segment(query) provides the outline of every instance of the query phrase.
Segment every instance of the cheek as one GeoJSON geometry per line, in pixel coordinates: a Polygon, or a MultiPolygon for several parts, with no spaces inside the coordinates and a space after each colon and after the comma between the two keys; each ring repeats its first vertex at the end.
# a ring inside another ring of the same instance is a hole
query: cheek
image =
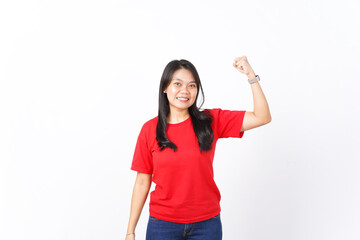
{"type": "Polygon", "coordinates": [[[191,93],[192,97],[192,99],[194,102],[197,94],[197,91],[195,91],[191,93]]]}
{"type": "Polygon", "coordinates": [[[169,88],[167,92],[167,96],[169,101],[171,100],[171,101],[176,98],[177,94],[177,91],[175,89],[171,88],[169,88]]]}
{"type": "Polygon", "coordinates": [[[192,94],[195,98],[197,94],[197,89],[194,89],[192,92],[192,94]]]}
{"type": "Polygon", "coordinates": [[[173,94],[177,92],[178,90],[176,86],[169,86],[167,91],[171,94],[173,94]]]}

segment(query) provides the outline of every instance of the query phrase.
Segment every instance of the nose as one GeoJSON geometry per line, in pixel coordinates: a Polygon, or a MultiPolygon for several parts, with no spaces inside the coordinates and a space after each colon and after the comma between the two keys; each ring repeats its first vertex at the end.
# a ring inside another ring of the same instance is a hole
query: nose
{"type": "Polygon", "coordinates": [[[187,88],[186,84],[183,84],[181,87],[181,92],[189,92],[188,87],[187,88]]]}

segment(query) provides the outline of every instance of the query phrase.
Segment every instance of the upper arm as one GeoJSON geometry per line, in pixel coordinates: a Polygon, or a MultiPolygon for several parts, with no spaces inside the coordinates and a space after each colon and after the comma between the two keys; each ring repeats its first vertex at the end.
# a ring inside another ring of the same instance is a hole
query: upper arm
{"type": "Polygon", "coordinates": [[[135,184],[137,184],[150,188],[152,181],[152,174],[143,173],[141,172],[137,172],[137,174],[135,184]]]}
{"type": "Polygon", "coordinates": [[[250,112],[246,111],[244,116],[243,123],[241,128],[241,132],[244,131],[258,127],[266,124],[270,122],[272,120],[264,120],[256,116],[255,116],[254,112],[250,112]]]}

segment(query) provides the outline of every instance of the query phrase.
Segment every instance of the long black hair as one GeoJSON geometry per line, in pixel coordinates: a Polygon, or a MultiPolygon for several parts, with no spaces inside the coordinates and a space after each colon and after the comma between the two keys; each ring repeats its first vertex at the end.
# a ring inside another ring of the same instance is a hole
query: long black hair
{"type": "Polygon", "coordinates": [[[167,124],[167,117],[170,111],[169,102],[166,94],[164,91],[170,83],[173,75],[176,70],[183,69],[189,70],[192,74],[198,87],[196,98],[194,104],[188,108],[192,123],[195,134],[197,136],[200,152],[204,151],[208,151],[212,149],[212,143],[214,139],[214,135],[211,126],[213,120],[211,114],[205,111],[200,111],[200,109],[203,104],[205,99],[199,75],[194,65],[190,62],[184,59],[179,60],[174,60],[168,63],[163,72],[160,83],[159,92],[159,98],[158,121],[156,131],[156,138],[161,151],[167,147],[171,148],[176,152],[178,147],[172,142],[168,138],[166,134],[167,124]],[[200,89],[202,94],[202,101],[199,108],[196,105],[200,89]]]}

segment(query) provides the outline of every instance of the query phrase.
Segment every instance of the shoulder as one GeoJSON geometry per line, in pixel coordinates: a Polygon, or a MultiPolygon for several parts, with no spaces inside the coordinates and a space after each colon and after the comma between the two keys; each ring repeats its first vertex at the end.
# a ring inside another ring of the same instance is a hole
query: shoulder
{"type": "Polygon", "coordinates": [[[158,121],[158,116],[156,116],[147,121],[143,124],[143,127],[147,127],[147,128],[156,126],[158,121]]]}
{"type": "Polygon", "coordinates": [[[158,116],[156,116],[152,118],[151,119],[146,121],[142,126],[142,131],[151,129],[155,128],[156,129],[157,124],[158,120],[158,116]]]}
{"type": "Polygon", "coordinates": [[[153,147],[156,143],[156,135],[157,119],[158,117],[157,116],[152,118],[151,119],[146,121],[142,126],[140,131],[138,135],[138,144],[142,144],[147,146],[148,149],[152,149],[153,147]]]}
{"type": "Polygon", "coordinates": [[[244,110],[230,110],[219,108],[214,108],[210,109],[205,109],[204,112],[209,113],[210,113],[212,119],[216,122],[225,122],[225,123],[231,120],[241,118],[244,116],[245,112],[244,110]]]}
{"type": "Polygon", "coordinates": [[[142,126],[140,131],[140,135],[143,137],[147,138],[147,139],[151,138],[155,133],[156,136],[156,128],[158,120],[158,116],[152,118],[151,119],[146,121],[142,126]]]}
{"type": "Polygon", "coordinates": [[[219,113],[223,110],[220,108],[210,108],[208,109],[204,109],[203,112],[209,115],[214,119],[214,118],[216,119],[219,115],[219,113]]]}

